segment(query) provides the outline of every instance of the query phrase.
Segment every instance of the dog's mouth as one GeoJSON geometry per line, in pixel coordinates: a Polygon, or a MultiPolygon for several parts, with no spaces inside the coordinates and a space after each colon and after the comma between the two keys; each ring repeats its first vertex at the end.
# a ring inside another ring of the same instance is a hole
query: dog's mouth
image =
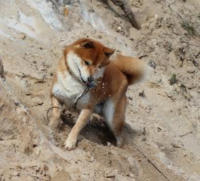
{"type": "Polygon", "coordinates": [[[81,81],[85,86],[86,84],[86,87],[90,88],[94,88],[97,84],[95,80],[94,79],[86,81],[83,79],[81,72],[78,66],[77,67],[79,72],[79,76],[81,81]]]}
{"type": "Polygon", "coordinates": [[[90,81],[92,82],[87,82],[86,84],[88,88],[92,88],[96,87],[97,84],[96,81],[90,81]]]}

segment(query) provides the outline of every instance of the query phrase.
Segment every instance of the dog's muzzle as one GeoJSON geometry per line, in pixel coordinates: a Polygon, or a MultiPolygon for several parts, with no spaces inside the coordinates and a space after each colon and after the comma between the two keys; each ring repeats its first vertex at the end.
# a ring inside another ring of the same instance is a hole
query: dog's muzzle
{"type": "Polygon", "coordinates": [[[86,84],[88,88],[92,88],[96,86],[97,84],[93,77],[91,76],[89,77],[88,78],[86,84]]]}

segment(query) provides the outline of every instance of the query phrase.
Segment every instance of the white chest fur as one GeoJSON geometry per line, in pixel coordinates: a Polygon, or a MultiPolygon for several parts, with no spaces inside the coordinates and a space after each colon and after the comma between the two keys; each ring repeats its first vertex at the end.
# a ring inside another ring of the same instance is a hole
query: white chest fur
{"type": "MultiPolygon", "coordinates": [[[[84,91],[85,89],[85,87],[72,76],[67,72],[65,73],[58,73],[57,76],[57,82],[54,84],[53,89],[53,95],[66,104],[68,107],[73,106],[73,105],[76,101],[77,97],[78,99],[84,91]]],[[[87,94],[81,97],[77,103],[77,108],[81,109],[84,105],[88,103],[90,95],[88,92],[87,94]]]]}

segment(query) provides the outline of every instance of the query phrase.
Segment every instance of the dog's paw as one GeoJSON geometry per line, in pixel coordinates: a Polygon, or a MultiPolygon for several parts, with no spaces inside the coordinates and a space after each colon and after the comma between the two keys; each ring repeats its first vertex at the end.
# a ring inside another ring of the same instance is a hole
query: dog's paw
{"type": "Polygon", "coordinates": [[[75,139],[66,138],[68,139],[65,141],[65,149],[69,150],[69,151],[75,148],[76,146],[77,140],[75,139]]]}
{"type": "Polygon", "coordinates": [[[121,136],[117,136],[116,139],[116,144],[118,147],[122,147],[124,142],[124,140],[122,136],[120,135],[121,136]]]}

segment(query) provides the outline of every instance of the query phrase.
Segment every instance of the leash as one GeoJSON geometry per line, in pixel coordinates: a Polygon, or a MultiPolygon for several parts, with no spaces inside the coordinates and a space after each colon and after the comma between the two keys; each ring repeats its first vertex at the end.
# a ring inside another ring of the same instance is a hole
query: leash
{"type": "Polygon", "coordinates": [[[49,118],[49,113],[52,109],[56,108],[57,109],[62,109],[62,108],[57,106],[53,106],[49,108],[48,109],[46,113],[46,118],[49,124],[50,121],[49,118]]]}
{"type": "MultiPolygon", "coordinates": [[[[86,87],[82,93],[81,94],[81,95],[76,98],[72,106],[69,106],[74,108],[72,109],[76,109],[78,102],[84,95],[86,95],[90,88],[88,87],[86,87]]],[[[62,108],[57,106],[52,106],[54,107],[51,107],[47,110],[46,114],[46,118],[48,122],[50,122],[49,117],[49,112],[53,109],[61,109],[62,111],[62,108]]]]}
{"type": "Polygon", "coordinates": [[[86,87],[82,93],[81,95],[76,98],[72,107],[75,109],[77,108],[78,101],[84,96],[87,94],[90,89],[90,87],[86,87]]]}
{"type": "MultiPolygon", "coordinates": [[[[69,107],[72,107],[74,109],[78,108],[77,107],[78,102],[81,98],[87,94],[90,89],[90,87],[86,87],[82,93],[81,94],[81,95],[76,98],[72,106],[69,107]]],[[[62,111],[62,108],[60,107],[55,106],[51,107],[47,110],[46,115],[47,121],[49,122],[50,121],[49,118],[49,112],[53,109],[61,109],[62,111]]]]}

